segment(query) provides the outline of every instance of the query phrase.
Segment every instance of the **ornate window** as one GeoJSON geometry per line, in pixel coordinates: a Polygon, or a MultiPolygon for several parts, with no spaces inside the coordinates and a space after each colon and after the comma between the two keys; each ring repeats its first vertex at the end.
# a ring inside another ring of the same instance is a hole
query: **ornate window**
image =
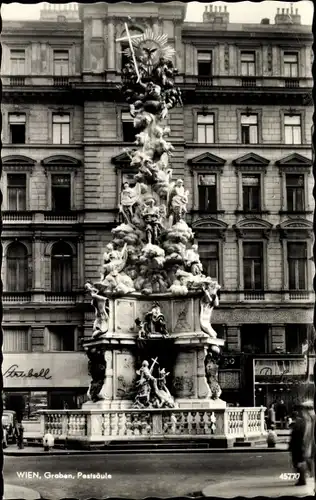
{"type": "Polygon", "coordinates": [[[3,352],[25,352],[29,351],[29,346],[30,342],[29,341],[30,337],[28,328],[10,328],[4,327],[3,332],[3,352]]]}
{"type": "Polygon", "coordinates": [[[291,212],[299,212],[304,211],[304,174],[286,174],[286,190],[287,206],[287,210],[291,212]]]}
{"type": "Polygon", "coordinates": [[[53,55],[54,75],[57,76],[68,76],[69,74],[69,50],[55,50],[53,51],[53,55]]]}
{"type": "Polygon", "coordinates": [[[26,211],[26,203],[27,181],[26,174],[12,173],[7,174],[7,202],[8,200],[7,206],[8,210],[13,211],[26,211]]]}
{"type": "Polygon", "coordinates": [[[217,211],[217,191],[216,174],[199,174],[198,177],[199,204],[199,211],[204,212],[213,213],[217,211]]]}
{"type": "Polygon", "coordinates": [[[193,175],[193,198],[192,203],[194,211],[198,211],[202,213],[212,213],[221,211],[221,176],[226,160],[218,157],[210,153],[204,153],[187,161],[191,168],[193,175]]]}
{"type": "Polygon", "coordinates": [[[203,273],[219,281],[219,243],[217,242],[203,241],[198,244],[200,259],[203,266],[203,273]]]}
{"type": "Polygon", "coordinates": [[[11,292],[26,292],[28,289],[28,280],[29,276],[28,265],[28,253],[26,248],[23,244],[18,242],[13,242],[7,249],[7,255],[6,253],[7,261],[7,276],[6,291],[11,292]]]}
{"type": "Polygon", "coordinates": [[[76,206],[75,193],[74,189],[75,185],[75,177],[78,169],[81,164],[80,160],[70,157],[61,155],[57,155],[44,159],[42,162],[48,179],[47,186],[47,210],[62,211],[75,210],[76,206]]]}
{"type": "Polygon", "coordinates": [[[241,347],[241,352],[248,353],[253,353],[260,354],[269,352],[270,329],[268,325],[258,324],[243,324],[240,329],[241,347]]]}
{"type": "Polygon", "coordinates": [[[25,75],[25,50],[23,49],[10,49],[10,57],[11,75],[16,75],[21,76],[25,75]]]}
{"type": "Polygon", "coordinates": [[[261,208],[260,182],[261,178],[260,174],[250,175],[246,174],[242,174],[243,208],[243,212],[260,212],[261,208]]]}
{"type": "Polygon", "coordinates": [[[301,144],[302,142],[301,118],[301,115],[296,115],[284,114],[284,130],[285,144],[301,144]]]}
{"type": "Polygon", "coordinates": [[[298,76],[298,53],[296,52],[284,52],[283,60],[284,66],[284,77],[289,78],[297,78],[298,76]]]}
{"type": "Polygon", "coordinates": [[[51,187],[52,191],[51,195],[52,201],[52,210],[56,212],[65,212],[71,209],[71,174],[51,174],[51,187]]]}
{"type": "Polygon", "coordinates": [[[52,129],[53,133],[53,144],[70,144],[70,113],[65,113],[61,114],[53,113],[52,119],[53,121],[52,129]]]}
{"type": "Polygon", "coordinates": [[[308,191],[305,186],[308,186],[308,177],[311,172],[311,160],[296,153],[291,154],[275,163],[279,168],[279,172],[281,179],[281,212],[300,212],[310,210],[308,199],[308,191]]]}
{"type": "Polygon", "coordinates": [[[210,51],[198,51],[197,55],[198,67],[198,75],[199,77],[210,78],[212,75],[212,52],[210,51]]]}
{"type": "Polygon", "coordinates": [[[287,245],[288,268],[289,284],[289,290],[307,290],[307,242],[288,242],[287,245]]]}
{"type": "Polygon", "coordinates": [[[241,114],[241,140],[242,144],[258,144],[258,114],[241,114]]]}
{"type": "Polygon", "coordinates": [[[135,141],[135,137],[136,131],[134,127],[133,121],[133,117],[131,116],[129,112],[124,112],[124,110],[121,114],[122,126],[122,130],[123,142],[133,142],[135,141]]]}
{"type": "Polygon", "coordinates": [[[243,242],[243,271],[244,289],[251,291],[262,291],[264,288],[263,265],[263,242],[243,242]]]}
{"type": "Polygon", "coordinates": [[[209,114],[197,113],[197,142],[205,144],[213,144],[215,141],[215,132],[214,113],[209,114]]]}
{"type": "Polygon", "coordinates": [[[238,181],[238,200],[237,211],[248,213],[251,212],[265,212],[265,176],[269,160],[266,159],[254,153],[249,153],[233,161],[233,164],[236,168],[236,173],[238,181]]]}
{"type": "Polygon", "coordinates": [[[10,144],[25,144],[26,140],[26,113],[9,113],[9,122],[10,144]]]}
{"type": "Polygon", "coordinates": [[[64,293],[72,291],[72,275],[73,253],[71,247],[66,243],[61,241],[54,244],[52,248],[51,257],[51,291],[58,293],[64,293]]]}
{"type": "Polygon", "coordinates": [[[241,51],[241,75],[244,76],[249,76],[253,77],[256,75],[255,60],[255,52],[253,51],[241,51]]]}
{"type": "Polygon", "coordinates": [[[302,354],[302,346],[306,341],[308,337],[308,329],[310,325],[304,324],[285,324],[285,340],[286,352],[292,354],[302,354]]]}
{"type": "Polygon", "coordinates": [[[61,326],[49,327],[48,336],[48,351],[76,351],[76,336],[74,327],[68,326],[61,326]]]}

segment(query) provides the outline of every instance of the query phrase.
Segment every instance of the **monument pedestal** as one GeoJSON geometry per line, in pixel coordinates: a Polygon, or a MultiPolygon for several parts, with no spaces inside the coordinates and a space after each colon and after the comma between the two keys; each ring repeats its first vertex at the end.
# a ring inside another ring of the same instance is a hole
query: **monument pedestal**
{"type": "Polygon", "coordinates": [[[110,301],[110,323],[108,332],[98,338],[91,339],[84,344],[84,348],[91,353],[96,352],[103,352],[105,363],[105,377],[103,386],[100,392],[100,401],[84,403],[83,409],[127,409],[132,407],[136,394],[135,384],[137,377],[136,373],[145,359],[150,365],[153,359],[157,358],[160,368],[164,368],[168,374],[167,384],[178,408],[196,409],[207,408],[225,408],[225,402],[214,397],[207,379],[205,360],[212,350],[219,351],[224,344],[224,340],[211,337],[200,331],[199,324],[200,294],[195,294],[182,298],[175,297],[169,294],[154,296],[151,300],[140,294],[135,294],[130,296],[116,299],[110,301]],[[169,336],[165,338],[160,335],[154,335],[147,339],[139,338],[138,330],[135,323],[136,318],[142,319],[151,308],[158,301],[165,319],[169,336]]]}

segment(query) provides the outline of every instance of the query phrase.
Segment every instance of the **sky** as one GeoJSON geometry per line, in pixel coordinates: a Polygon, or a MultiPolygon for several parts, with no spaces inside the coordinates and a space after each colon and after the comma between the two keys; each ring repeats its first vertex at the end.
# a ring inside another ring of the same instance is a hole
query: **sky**
{"type": "MultiPolygon", "coordinates": [[[[262,18],[270,18],[270,22],[273,23],[277,8],[290,8],[290,2],[286,2],[270,0],[259,2],[252,2],[248,1],[232,3],[220,2],[213,2],[212,5],[216,6],[226,6],[230,14],[230,22],[237,23],[260,23],[262,18]]],[[[23,5],[19,3],[3,4],[2,2],[1,9],[2,20],[38,20],[40,15],[40,11],[44,4],[43,3],[23,5]]],[[[305,0],[297,2],[293,2],[293,10],[298,9],[301,18],[302,24],[311,25],[313,17],[313,4],[312,0],[305,0]]],[[[205,9],[205,5],[211,5],[210,3],[193,2],[189,2],[188,5],[186,21],[193,22],[198,22],[202,21],[202,16],[205,9]]]]}

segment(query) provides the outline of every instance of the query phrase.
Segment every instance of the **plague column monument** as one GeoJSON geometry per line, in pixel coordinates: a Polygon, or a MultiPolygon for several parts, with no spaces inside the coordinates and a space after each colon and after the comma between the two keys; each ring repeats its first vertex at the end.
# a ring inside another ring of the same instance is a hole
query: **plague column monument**
{"type": "Polygon", "coordinates": [[[98,283],[86,282],[86,290],[90,293],[95,313],[92,338],[83,345],[88,356],[91,381],[88,393],[90,401],[82,405],[85,410],[121,410],[134,409],[138,412],[159,409],[169,415],[170,425],[175,426],[178,418],[170,409],[196,410],[207,409],[224,409],[226,405],[220,398],[221,392],[218,382],[218,357],[224,341],[219,339],[211,325],[212,309],[219,304],[218,292],[221,286],[211,277],[205,276],[192,230],[185,222],[189,192],[185,189],[182,179],[173,179],[170,161],[174,147],[168,140],[169,130],[167,123],[169,109],[182,104],[180,90],[175,87],[174,79],[177,72],[172,62],[175,50],[167,45],[167,35],[159,36],[148,30],[142,35],[131,37],[126,24],[129,61],[123,69],[123,82],[121,90],[129,106],[137,134],[134,148],[128,151],[131,171],[137,171],[134,188],[127,183],[122,186],[119,210],[121,222],[113,231],[113,240],[104,250],[102,277],[98,283]]]}

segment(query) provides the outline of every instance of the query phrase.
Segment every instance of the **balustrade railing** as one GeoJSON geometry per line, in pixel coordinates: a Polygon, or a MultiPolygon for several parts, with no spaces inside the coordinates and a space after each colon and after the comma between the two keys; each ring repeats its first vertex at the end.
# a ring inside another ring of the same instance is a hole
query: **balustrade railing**
{"type": "Polygon", "coordinates": [[[265,293],[262,291],[245,291],[244,294],[244,300],[264,300],[265,296],[265,293]]]}
{"type": "Polygon", "coordinates": [[[309,298],[309,292],[307,291],[301,291],[297,290],[299,291],[290,291],[289,294],[289,299],[292,300],[305,300],[309,298]]]}
{"type": "Polygon", "coordinates": [[[295,78],[286,78],[285,81],[285,87],[288,88],[299,88],[299,79],[295,78]]]}
{"type": "Polygon", "coordinates": [[[10,85],[13,86],[24,86],[25,84],[25,76],[10,76],[10,85]]]}
{"type": "Polygon", "coordinates": [[[54,76],[53,79],[53,85],[59,87],[64,87],[69,85],[69,77],[67,76],[54,76]]]}
{"type": "Polygon", "coordinates": [[[98,441],[138,439],[143,440],[150,438],[209,437],[244,438],[264,435],[264,408],[238,408],[191,410],[176,409],[160,409],[141,410],[136,409],[112,410],[64,410],[60,411],[44,410],[42,414],[44,432],[50,432],[56,438],[98,441]]]}
{"type": "Polygon", "coordinates": [[[76,295],[71,293],[67,294],[68,293],[62,293],[46,292],[45,295],[45,302],[64,303],[72,303],[76,301],[76,295]]]}
{"type": "Polygon", "coordinates": [[[17,293],[19,292],[4,292],[2,296],[3,303],[21,303],[30,302],[32,297],[31,298],[31,293],[23,292],[17,293]]]}

